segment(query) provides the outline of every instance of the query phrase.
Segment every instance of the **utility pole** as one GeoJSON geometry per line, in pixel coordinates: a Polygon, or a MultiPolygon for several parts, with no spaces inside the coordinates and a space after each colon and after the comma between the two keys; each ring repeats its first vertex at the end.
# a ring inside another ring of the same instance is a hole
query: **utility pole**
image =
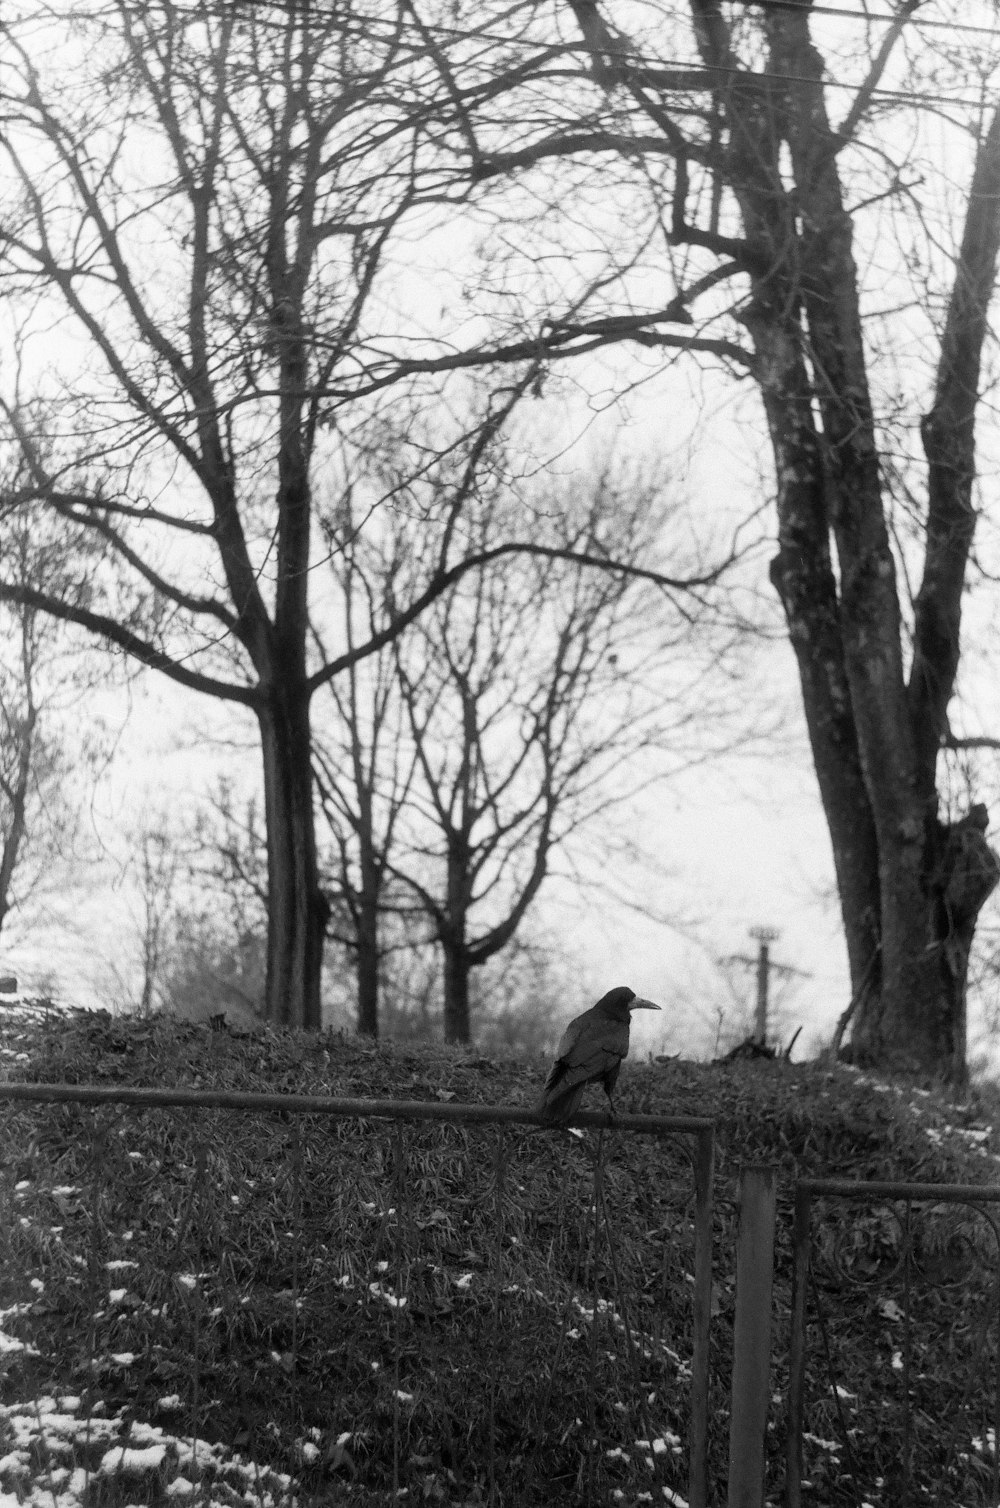
{"type": "Polygon", "coordinates": [[[764,925],[759,925],[749,929],[749,936],[758,943],[756,955],[738,954],[729,955],[718,961],[728,964],[740,964],[756,971],[756,1000],[754,1032],[751,1040],[760,1047],[767,1047],[768,1023],[770,1003],[770,986],[772,975],[778,975],[782,978],[799,977],[809,977],[805,972],[788,965],[776,962],[771,954],[770,948],[780,935],[779,929],[764,925]]]}
{"type": "Polygon", "coordinates": [[[767,1045],[768,1004],[769,996],[769,980],[772,964],[770,956],[769,945],[780,936],[778,929],[764,926],[750,928],[749,935],[758,942],[758,950],[756,972],[756,1007],[754,1041],[762,1047],[767,1045]]]}

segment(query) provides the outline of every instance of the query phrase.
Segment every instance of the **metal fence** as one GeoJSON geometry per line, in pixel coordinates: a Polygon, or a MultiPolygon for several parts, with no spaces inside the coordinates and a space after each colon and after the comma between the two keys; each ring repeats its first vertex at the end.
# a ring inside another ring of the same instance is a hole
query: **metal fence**
{"type": "Polygon", "coordinates": [[[40,1501],[112,1504],[141,1501],[273,1505],[286,1498],[362,1505],[396,1501],[508,1504],[605,1504],[653,1491],[658,1500],[706,1508],[713,1159],[713,1124],[705,1118],[580,1114],[587,1136],[539,1130],[531,1111],[462,1105],[225,1092],[5,1084],[0,1087],[2,1234],[0,1238],[0,1487],[40,1501]],[[641,1231],[615,1218],[624,1205],[642,1212],[641,1231]]]}
{"type": "Polygon", "coordinates": [[[789,1369],[786,1501],[790,1508],[809,1502],[906,1508],[918,1503],[975,1505],[1000,1503],[1000,1227],[1000,1190],[980,1186],[811,1179],[797,1183],[793,1231],[794,1263],[789,1369]],[[859,1352],[859,1337],[867,1337],[867,1349],[859,1352]]]}

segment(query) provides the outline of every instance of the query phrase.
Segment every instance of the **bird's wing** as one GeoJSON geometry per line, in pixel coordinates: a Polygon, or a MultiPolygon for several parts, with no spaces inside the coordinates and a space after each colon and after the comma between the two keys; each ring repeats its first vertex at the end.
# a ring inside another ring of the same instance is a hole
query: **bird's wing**
{"type": "Polygon", "coordinates": [[[628,1051],[629,1031],[627,1024],[606,1020],[598,1025],[580,1018],[569,1024],[558,1046],[556,1057],[545,1083],[545,1092],[558,1085],[561,1089],[598,1079],[619,1064],[628,1051]]]}

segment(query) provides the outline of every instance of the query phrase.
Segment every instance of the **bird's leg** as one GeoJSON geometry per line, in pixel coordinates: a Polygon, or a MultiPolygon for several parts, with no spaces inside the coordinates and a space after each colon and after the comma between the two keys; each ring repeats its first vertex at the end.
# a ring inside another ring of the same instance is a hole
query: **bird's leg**
{"type": "Polygon", "coordinates": [[[610,1090],[605,1086],[605,1092],[609,1108],[609,1114],[612,1120],[617,1120],[617,1111],[610,1090]]]}

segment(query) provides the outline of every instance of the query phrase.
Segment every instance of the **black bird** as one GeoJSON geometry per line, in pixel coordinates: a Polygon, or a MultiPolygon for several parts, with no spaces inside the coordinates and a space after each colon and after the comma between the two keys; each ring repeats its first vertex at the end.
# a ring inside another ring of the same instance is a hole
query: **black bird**
{"type": "Polygon", "coordinates": [[[621,1064],[629,1049],[630,1012],[636,1009],[660,1010],[659,1006],[626,987],[617,987],[605,994],[594,1006],[571,1021],[563,1034],[535,1112],[550,1124],[565,1125],[580,1106],[586,1084],[598,1081],[602,1083],[613,1115],[612,1091],[618,1078],[621,1064]]]}

